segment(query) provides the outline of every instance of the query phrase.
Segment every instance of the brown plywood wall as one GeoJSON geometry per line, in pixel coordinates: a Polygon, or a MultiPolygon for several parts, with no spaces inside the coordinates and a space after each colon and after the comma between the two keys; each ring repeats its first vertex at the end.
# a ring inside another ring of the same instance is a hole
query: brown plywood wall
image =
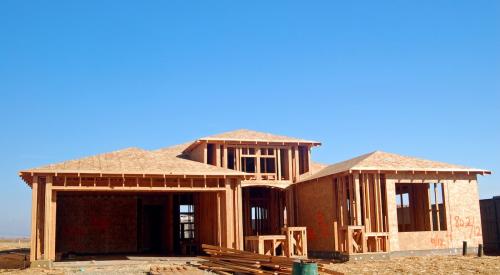
{"type": "Polygon", "coordinates": [[[334,246],[333,219],[335,211],[333,197],[334,199],[332,181],[331,177],[326,177],[312,182],[296,185],[296,193],[297,201],[296,211],[298,211],[296,225],[300,226],[307,225],[308,249],[314,251],[334,251],[334,246]]]}
{"type": "Polygon", "coordinates": [[[195,216],[198,240],[198,244],[203,244],[218,245],[218,228],[217,205],[217,193],[215,192],[199,193],[197,197],[196,208],[196,212],[195,216]]]}
{"type": "Polygon", "coordinates": [[[108,253],[135,252],[137,248],[137,201],[135,197],[131,196],[127,196],[105,195],[101,196],[85,195],[67,195],[59,194],[57,208],[56,250],[60,253],[70,252],[85,253],[108,253]]]}

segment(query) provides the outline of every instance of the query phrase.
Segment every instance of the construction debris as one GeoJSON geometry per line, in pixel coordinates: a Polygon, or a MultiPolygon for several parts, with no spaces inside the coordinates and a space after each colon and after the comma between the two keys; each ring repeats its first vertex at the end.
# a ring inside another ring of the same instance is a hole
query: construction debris
{"type": "MultiPolygon", "coordinates": [[[[208,256],[199,257],[207,261],[200,261],[198,268],[218,274],[224,275],[237,273],[252,274],[273,274],[277,275],[286,274],[291,274],[294,261],[299,261],[299,259],[284,257],[263,255],[251,252],[204,244],[202,246],[204,251],[208,256]]],[[[343,274],[325,268],[322,263],[317,263],[320,274],[343,274]]]]}

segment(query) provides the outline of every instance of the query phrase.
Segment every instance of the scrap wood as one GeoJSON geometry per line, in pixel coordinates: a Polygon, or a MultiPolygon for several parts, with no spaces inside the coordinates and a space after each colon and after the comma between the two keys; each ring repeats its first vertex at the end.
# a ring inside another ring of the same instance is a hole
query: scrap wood
{"type": "MultiPolygon", "coordinates": [[[[204,251],[208,256],[200,256],[204,261],[200,263],[200,268],[204,270],[211,271],[218,274],[224,274],[224,275],[237,273],[254,274],[271,274],[282,275],[291,274],[292,270],[293,264],[296,259],[285,257],[264,255],[246,251],[203,244],[202,247],[204,251]]],[[[327,269],[324,263],[317,263],[320,274],[329,274],[340,275],[341,273],[327,269]]]]}

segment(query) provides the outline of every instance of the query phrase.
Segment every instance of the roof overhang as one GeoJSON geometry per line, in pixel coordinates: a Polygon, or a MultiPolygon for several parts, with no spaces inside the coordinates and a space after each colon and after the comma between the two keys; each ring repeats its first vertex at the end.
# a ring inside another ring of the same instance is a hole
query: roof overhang
{"type": "Polygon", "coordinates": [[[463,174],[472,175],[488,175],[492,174],[492,171],[479,169],[398,169],[376,168],[372,168],[369,167],[365,168],[358,168],[346,170],[338,171],[332,173],[324,174],[320,174],[321,170],[314,174],[307,175],[298,181],[297,183],[305,182],[329,176],[348,174],[373,173],[379,173],[408,174],[445,175],[463,174]]]}
{"type": "Polygon", "coordinates": [[[31,187],[32,179],[35,175],[44,176],[67,177],[79,177],[86,178],[84,177],[97,178],[103,177],[110,178],[239,178],[244,179],[247,173],[235,171],[234,173],[229,173],[225,174],[221,173],[200,173],[195,172],[169,173],[147,172],[126,172],[108,171],[104,172],[94,171],[59,171],[30,170],[26,171],[20,171],[19,176],[31,187]]]}

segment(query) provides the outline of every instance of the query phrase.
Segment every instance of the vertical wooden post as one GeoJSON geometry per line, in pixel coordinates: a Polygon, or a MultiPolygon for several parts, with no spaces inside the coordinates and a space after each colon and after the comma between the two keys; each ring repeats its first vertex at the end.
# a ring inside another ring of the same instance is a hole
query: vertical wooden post
{"type": "Polygon", "coordinates": [[[369,221],[364,223],[366,224],[365,225],[367,232],[372,232],[371,215],[371,201],[372,199],[370,195],[370,186],[369,177],[370,175],[365,173],[363,178],[364,178],[366,197],[365,203],[366,211],[365,220],[369,221]]]}
{"type": "Polygon", "coordinates": [[[310,172],[311,172],[311,146],[308,146],[307,155],[307,171],[310,172]]]}
{"type": "Polygon", "coordinates": [[[36,259],[39,260],[43,259],[42,257],[43,253],[44,229],[44,221],[45,217],[44,216],[45,212],[44,208],[45,204],[45,186],[46,178],[39,178],[38,190],[37,199],[37,219],[36,224],[37,222],[36,229],[37,233],[36,234],[36,259]]]}
{"type": "Polygon", "coordinates": [[[294,174],[294,181],[298,181],[299,179],[300,171],[299,166],[300,168],[299,159],[299,146],[294,146],[295,154],[294,165],[295,163],[295,170],[293,174],[294,174]]]}
{"type": "Polygon", "coordinates": [[[226,145],[223,148],[223,166],[224,168],[228,168],[228,149],[226,145]]]}
{"type": "Polygon", "coordinates": [[[277,171],[276,172],[277,176],[277,180],[281,180],[281,151],[278,147],[276,150],[275,148],[275,154],[276,164],[275,166],[277,171]]]}
{"type": "Polygon", "coordinates": [[[235,150],[235,166],[237,171],[242,171],[241,166],[241,149],[240,147],[236,147],[235,150]]]}
{"type": "Polygon", "coordinates": [[[353,190],[354,189],[353,186],[354,186],[353,179],[351,175],[348,175],[348,181],[349,201],[350,205],[349,206],[350,214],[349,225],[354,225],[356,222],[356,215],[355,204],[354,200],[355,196],[353,190]]]}
{"type": "Polygon", "coordinates": [[[208,146],[206,142],[204,142],[202,146],[203,146],[203,163],[208,163],[208,151],[207,153],[208,149],[207,146],[208,146]]]}
{"type": "Polygon", "coordinates": [[[51,250],[51,231],[52,223],[51,218],[52,210],[51,212],[52,200],[52,188],[53,176],[47,176],[45,186],[45,196],[44,219],[44,238],[43,245],[44,249],[43,254],[43,260],[50,260],[51,250]]]}
{"type": "Polygon", "coordinates": [[[235,200],[236,208],[235,206],[236,232],[236,249],[238,249],[243,250],[244,246],[243,227],[243,221],[242,200],[242,189],[241,184],[239,178],[237,184],[236,182],[235,191],[235,196],[236,196],[235,200]]]}
{"type": "Polygon", "coordinates": [[[257,180],[260,180],[262,178],[261,175],[261,167],[260,162],[261,156],[261,152],[259,147],[255,147],[255,153],[256,167],[255,176],[257,180]]]}
{"type": "Polygon", "coordinates": [[[427,190],[428,204],[428,210],[427,212],[429,223],[430,228],[429,231],[434,231],[433,222],[432,208],[431,197],[431,185],[429,182],[427,190]]]}
{"type": "Polygon", "coordinates": [[[216,199],[217,217],[217,244],[218,246],[222,246],[222,232],[221,213],[221,194],[220,192],[216,192],[216,199]]]}
{"type": "Polygon", "coordinates": [[[355,197],[356,221],[356,225],[360,225],[362,224],[361,219],[361,204],[360,191],[359,178],[359,174],[356,173],[353,175],[354,179],[354,189],[355,197]]]}
{"type": "Polygon", "coordinates": [[[379,196],[379,182],[380,184],[379,178],[379,174],[377,173],[373,175],[374,181],[373,180],[374,186],[374,195],[375,219],[375,224],[376,232],[380,232],[380,213],[381,209],[379,209],[379,201],[380,203],[379,196]]]}
{"type": "Polygon", "coordinates": [[[287,150],[288,154],[288,180],[293,181],[293,165],[292,152],[292,148],[288,148],[287,150]]]}
{"type": "Polygon", "coordinates": [[[226,221],[227,235],[226,237],[227,241],[227,247],[230,248],[235,248],[235,231],[234,208],[233,187],[232,189],[231,179],[226,179],[225,187],[225,204],[226,218],[225,216],[226,221]]]}
{"type": "Polygon", "coordinates": [[[37,260],[37,256],[36,252],[38,248],[37,247],[37,221],[38,213],[37,215],[38,207],[38,176],[34,174],[33,178],[32,189],[32,199],[31,222],[31,236],[30,243],[31,241],[30,248],[30,261],[34,261],[37,260]]]}
{"type": "Polygon", "coordinates": [[[434,198],[435,204],[436,210],[435,208],[436,215],[436,219],[437,231],[440,231],[440,212],[438,200],[437,187],[438,183],[434,183],[434,198]]]}
{"type": "Polygon", "coordinates": [[[216,143],[215,146],[215,159],[216,157],[215,165],[218,167],[222,167],[221,158],[221,144],[216,143]]]}
{"type": "Polygon", "coordinates": [[[56,214],[57,208],[57,193],[56,191],[52,191],[51,210],[51,219],[50,239],[49,237],[50,243],[50,248],[49,259],[55,262],[56,258],[56,222],[57,212],[56,214]]]}
{"type": "Polygon", "coordinates": [[[334,238],[334,251],[340,251],[339,247],[338,232],[338,225],[336,220],[335,219],[333,224],[334,238]]]}

